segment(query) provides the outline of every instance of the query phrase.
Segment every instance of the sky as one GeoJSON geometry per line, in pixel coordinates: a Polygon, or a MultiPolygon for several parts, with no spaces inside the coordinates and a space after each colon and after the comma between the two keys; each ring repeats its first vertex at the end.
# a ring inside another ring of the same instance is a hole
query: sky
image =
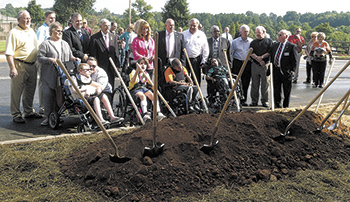
{"type": "MultiPolygon", "coordinates": [[[[328,11],[349,12],[350,8],[344,4],[345,0],[337,0],[325,1],[328,3],[320,4],[316,1],[300,0],[289,1],[273,0],[266,1],[256,0],[243,1],[217,0],[212,1],[206,0],[188,0],[190,13],[209,13],[213,14],[226,13],[237,13],[235,14],[246,13],[248,10],[258,14],[266,13],[268,16],[271,12],[283,17],[287,11],[295,11],[302,14],[307,12],[316,13],[320,13],[328,11]],[[240,3],[233,3],[238,2],[240,3]]],[[[100,11],[101,9],[106,8],[111,12],[118,14],[122,14],[129,6],[129,0],[96,0],[94,7],[95,11],[100,11]]],[[[14,7],[27,6],[29,1],[30,0],[0,0],[0,8],[4,8],[10,2],[14,7]]],[[[161,12],[161,8],[163,8],[167,0],[145,0],[145,2],[153,7],[153,11],[161,12]]],[[[42,8],[48,8],[53,6],[55,0],[36,0],[36,3],[41,5],[42,8]]],[[[135,3],[135,0],[131,1],[135,3]]]]}

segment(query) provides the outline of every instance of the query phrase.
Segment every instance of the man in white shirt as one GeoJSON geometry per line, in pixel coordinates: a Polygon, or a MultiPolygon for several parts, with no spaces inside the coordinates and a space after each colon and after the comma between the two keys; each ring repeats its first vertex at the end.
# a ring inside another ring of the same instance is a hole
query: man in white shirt
{"type": "MultiPolygon", "coordinates": [[[[50,11],[50,10],[45,12],[45,22],[37,29],[36,33],[39,45],[50,36],[49,31],[49,27],[51,23],[55,22],[56,18],[56,15],[54,11],[50,11]]],[[[42,83],[40,77],[41,73],[41,67],[38,63],[37,65],[37,69],[39,77],[38,91],[39,97],[39,114],[44,114],[44,110],[42,92],[42,83]]]]}
{"type": "MultiPolygon", "coordinates": [[[[184,37],[184,42],[186,50],[196,77],[199,84],[200,86],[201,82],[201,69],[204,67],[208,57],[209,53],[209,48],[206,36],[203,32],[198,29],[199,24],[200,24],[198,19],[194,18],[192,18],[189,23],[189,29],[184,31],[183,33],[184,37]]],[[[186,66],[189,70],[190,68],[188,62],[186,66]]],[[[193,77],[195,75],[191,75],[193,79],[193,77]]]]}
{"type": "Polygon", "coordinates": [[[231,44],[233,40],[233,38],[232,36],[229,32],[229,27],[225,27],[225,29],[224,33],[220,36],[230,41],[231,44]]]}

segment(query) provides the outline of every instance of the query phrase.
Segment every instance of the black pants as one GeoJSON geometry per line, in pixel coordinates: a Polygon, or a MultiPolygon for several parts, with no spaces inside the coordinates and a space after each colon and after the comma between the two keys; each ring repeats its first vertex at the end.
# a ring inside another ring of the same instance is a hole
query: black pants
{"type": "Polygon", "coordinates": [[[306,73],[307,77],[306,80],[307,82],[311,82],[311,74],[312,66],[307,60],[306,65],[306,73]]]}
{"type": "Polygon", "coordinates": [[[282,98],[281,94],[283,89],[284,100],[283,98],[283,108],[287,108],[289,107],[290,97],[292,86],[292,75],[282,75],[282,73],[278,69],[274,67],[273,76],[274,97],[274,101],[276,108],[280,108],[281,106],[281,102],[282,98]]]}
{"type": "MultiPolygon", "coordinates": [[[[251,63],[252,62],[248,61],[241,77],[242,85],[242,89],[244,98],[240,101],[245,102],[246,102],[247,98],[248,89],[250,84],[251,76],[251,63]]],[[[241,68],[244,61],[239,60],[235,59],[233,61],[232,73],[238,75],[239,72],[241,68]]]]}
{"type": "Polygon", "coordinates": [[[316,86],[319,85],[323,85],[325,72],[327,63],[326,61],[322,62],[318,62],[312,61],[312,69],[313,77],[313,81],[316,86]]]}
{"type": "MultiPolygon", "coordinates": [[[[203,57],[199,56],[195,58],[190,58],[190,61],[194,72],[199,86],[201,85],[201,68],[200,66],[202,58],[203,57]]],[[[186,68],[187,70],[191,75],[191,79],[193,80],[194,86],[195,84],[194,77],[192,76],[195,76],[191,74],[191,72],[191,70],[189,64],[187,64],[186,68]]]]}

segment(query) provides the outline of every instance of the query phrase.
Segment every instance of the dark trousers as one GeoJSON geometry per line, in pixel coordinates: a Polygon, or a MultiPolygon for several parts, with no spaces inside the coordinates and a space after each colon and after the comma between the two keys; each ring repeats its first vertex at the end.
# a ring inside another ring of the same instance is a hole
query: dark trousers
{"type": "Polygon", "coordinates": [[[322,62],[318,62],[312,61],[312,69],[313,77],[313,81],[315,85],[323,85],[325,72],[327,63],[326,61],[322,62]]]}
{"type": "MultiPolygon", "coordinates": [[[[248,61],[241,77],[242,85],[243,94],[244,98],[240,101],[245,102],[246,102],[247,98],[248,89],[250,84],[251,76],[251,63],[252,62],[248,61]]],[[[238,75],[239,72],[241,68],[244,61],[239,60],[235,59],[234,58],[233,63],[232,73],[238,75]]]]}
{"type": "MultiPolygon", "coordinates": [[[[201,83],[201,68],[200,66],[202,58],[203,57],[199,56],[195,58],[190,58],[190,61],[194,72],[199,85],[200,87],[201,83]]],[[[195,75],[192,75],[191,70],[189,64],[187,64],[186,68],[189,73],[190,75],[191,73],[191,79],[193,80],[194,86],[195,84],[194,78],[193,76],[195,75]]]]}
{"type": "Polygon", "coordinates": [[[307,60],[306,65],[306,73],[307,77],[306,80],[307,82],[311,82],[311,74],[312,66],[307,60]]]}
{"type": "Polygon", "coordinates": [[[287,108],[289,107],[290,97],[292,86],[292,77],[291,75],[287,76],[283,75],[282,74],[278,69],[274,67],[273,76],[274,97],[274,101],[276,108],[281,108],[282,92],[283,89],[284,100],[283,98],[283,108],[287,108]]]}

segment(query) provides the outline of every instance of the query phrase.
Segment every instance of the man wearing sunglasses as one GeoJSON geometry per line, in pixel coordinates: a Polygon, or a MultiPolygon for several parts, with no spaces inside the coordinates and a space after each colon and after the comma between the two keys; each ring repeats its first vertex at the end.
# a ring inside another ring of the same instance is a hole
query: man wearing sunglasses
{"type": "Polygon", "coordinates": [[[281,108],[281,99],[282,101],[281,95],[283,90],[284,97],[283,104],[283,108],[289,107],[290,96],[291,92],[293,75],[296,68],[298,54],[296,45],[292,43],[287,40],[290,35],[291,35],[289,31],[285,30],[281,30],[278,35],[278,41],[280,42],[274,44],[272,48],[270,53],[271,57],[271,61],[273,62],[273,77],[274,97],[274,101],[276,108],[281,108]]]}

